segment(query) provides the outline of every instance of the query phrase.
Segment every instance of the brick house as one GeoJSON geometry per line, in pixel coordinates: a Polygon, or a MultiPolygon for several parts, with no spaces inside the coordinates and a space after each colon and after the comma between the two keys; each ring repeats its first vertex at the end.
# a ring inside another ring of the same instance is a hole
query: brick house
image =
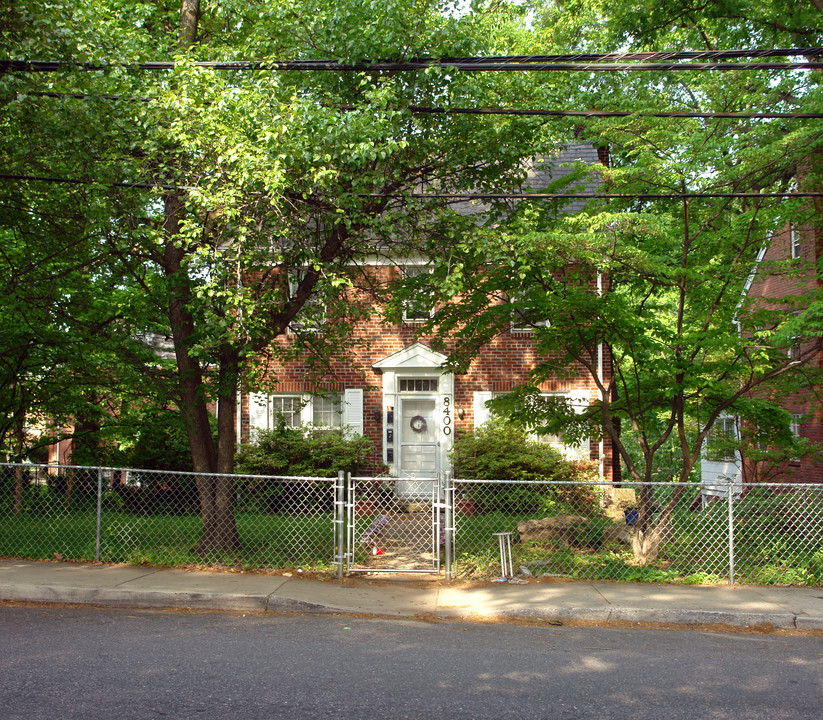
{"type": "MultiPolygon", "coordinates": [[[[514,322],[482,350],[466,372],[454,374],[441,371],[446,356],[433,350],[417,330],[430,311],[422,306],[406,309],[401,322],[387,326],[378,313],[357,325],[355,333],[362,344],[354,367],[339,363],[331,367],[328,377],[318,383],[309,380],[306,365],[298,359],[268,369],[276,384],[272,393],[242,391],[239,404],[238,437],[246,441],[256,428],[270,428],[280,419],[293,425],[311,422],[323,425],[346,425],[372,439],[376,451],[372,470],[400,478],[430,477],[450,469],[449,453],[456,432],[478,426],[490,417],[486,401],[528,380],[529,372],[538,362],[532,328],[514,322]]],[[[553,162],[530,171],[528,184],[537,191],[570,169],[562,164],[580,160],[592,164],[599,162],[596,150],[588,145],[574,144],[559,154],[553,162]]],[[[598,400],[598,389],[582,366],[568,379],[551,379],[539,388],[546,394],[567,396],[574,404],[585,406],[598,400]]],[[[543,437],[570,457],[596,461],[605,479],[613,478],[613,455],[609,440],[594,440],[575,447],[565,446],[560,437],[543,437]]],[[[398,258],[380,262],[376,259],[370,269],[378,283],[385,283],[402,272],[410,275],[425,271],[425,259],[398,258]]],[[[610,372],[609,357],[605,353],[602,369],[605,378],[610,372]]],[[[465,212],[474,212],[478,206],[465,206],[465,212]]],[[[595,179],[585,181],[589,188],[595,187],[595,179]]],[[[289,343],[288,335],[278,341],[289,343]]]]}
{"type": "MultiPolygon", "coordinates": [[[[783,262],[789,265],[786,272],[756,273],[748,293],[749,297],[781,298],[789,296],[800,297],[818,292],[821,281],[817,271],[823,245],[820,229],[810,223],[787,226],[774,233],[758,264],[766,267],[773,262],[783,262]],[[789,271],[795,262],[798,269],[794,272],[789,271]]],[[[808,458],[792,459],[784,462],[778,467],[757,464],[744,457],[742,461],[743,480],[752,482],[765,477],[776,482],[804,482],[823,483],[823,461],[808,458]]],[[[785,398],[781,404],[793,417],[791,432],[819,444],[823,443],[823,410],[819,393],[809,389],[785,398]]],[[[785,349],[789,360],[807,360],[809,367],[820,369],[823,358],[817,342],[799,340],[785,349]]],[[[802,302],[786,309],[786,313],[803,313],[802,302]]]]}

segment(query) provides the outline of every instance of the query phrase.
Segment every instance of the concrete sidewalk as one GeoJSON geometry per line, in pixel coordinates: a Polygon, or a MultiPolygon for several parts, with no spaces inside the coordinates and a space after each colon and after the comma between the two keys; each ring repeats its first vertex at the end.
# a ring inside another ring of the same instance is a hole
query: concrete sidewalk
{"type": "Polygon", "coordinates": [[[206,572],[134,567],[11,560],[0,560],[0,600],[147,608],[183,608],[257,612],[333,612],[406,617],[423,616],[462,619],[497,618],[611,622],[626,621],[645,623],[717,624],[823,630],[823,588],[790,588],[664,585],[578,582],[491,583],[466,585],[438,580],[424,581],[412,576],[360,576],[339,581],[228,572],[206,572]]]}

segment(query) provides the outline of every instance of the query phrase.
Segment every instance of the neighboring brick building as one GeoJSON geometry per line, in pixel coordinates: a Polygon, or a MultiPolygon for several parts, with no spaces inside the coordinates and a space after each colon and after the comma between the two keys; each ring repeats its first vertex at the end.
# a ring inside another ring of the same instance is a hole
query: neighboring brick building
{"type": "MultiPolygon", "coordinates": [[[[811,224],[788,226],[774,235],[760,262],[761,267],[767,267],[774,262],[786,261],[789,265],[784,272],[757,273],[749,291],[749,297],[782,298],[780,297],[811,295],[819,290],[818,266],[823,245],[820,229],[811,224]],[[792,272],[791,266],[797,262],[797,270],[792,272]]],[[[820,392],[809,390],[786,397],[782,406],[793,415],[792,432],[816,443],[823,443],[823,409],[820,392]]],[[[771,481],[823,483],[823,462],[812,459],[789,460],[776,467],[758,466],[744,458],[743,463],[743,476],[746,481],[754,481],[764,477],[771,481]]],[[[809,362],[810,367],[820,368],[823,358],[819,350],[814,351],[817,343],[800,341],[788,347],[786,351],[790,360],[795,357],[805,359],[809,352],[815,353],[809,362]]],[[[803,313],[803,307],[801,302],[799,306],[787,307],[786,312],[803,313]]]]}
{"type": "MultiPolygon", "coordinates": [[[[402,323],[391,326],[382,322],[378,314],[358,326],[356,333],[363,346],[356,369],[340,364],[332,367],[329,381],[320,381],[318,389],[307,377],[306,368],[299,360],[268,370],[277,383],[273,393],[242,393],[239,423],[240,437],[247,440],[253,428],[271,427],[280,416],[290,423],[346,424],[371,438],[376,449],[374,469],[398,477],[429,477],[450,469],[449,453],[456,430],[472,428],[488,419],[487,400],[527,381],[538,360],[532,331],[515,324],[483,348],[466,373],[443,373],[440,367],[447,357],[433,350],[417,334],[417,328],[429,311],[417,307],[406,312],[402,323]]],[[[573,379],[551,380],[541,385],[541,392],[568,396],[574,404],[587,405],[598,400],[598,388],[581,365],[573,379]]],[[[586,442],[581,447],[562,447],[566,455],[598,461],[606,479],[612,479],[612,452],[609,440],[586,442]]],[[[401,271],[414,274],[422,265],[399,258],[394,264],[375,264],[372,270],[383,283],[401,271]]],[[[599,161],[594,148],[575,144],[557,158],[558,163],[581,159],[593,165],[599,161]]],[[[536,190],[569,170],[555,166],[551,172],[537,170],[530,174],[529,184],[536,190]]],[[[604,348],[603,374],[607,379],[612,368],[604,348]]],[[[544,438],[556,445],[562,445],[559,438],[544,438]]],[[[585,183],[592,188],[596,180],[585,183]]]]}

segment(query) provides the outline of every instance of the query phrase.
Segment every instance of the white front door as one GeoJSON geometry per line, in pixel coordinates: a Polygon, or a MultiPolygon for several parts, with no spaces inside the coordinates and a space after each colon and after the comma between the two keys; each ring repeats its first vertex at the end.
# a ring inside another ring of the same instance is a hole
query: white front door
{"type": "Polygon", "coordinates": [[[427,397],[400,397],[400,415],[399,476],[404,477],[435,477],[439,469],[438,436],[438,425],[436,413],[436,399],[427,397]]]}
{"type": "MultiPolygon", "coordinates": [[[[439,426],[436,410],[437,402],[435,397],[405,396],[399,396],[399,424],[398,428],[399,440],[397,447],[399,457],[397,465],[399,478],[436,478],[439,470],[439,426]]],[[[402,498],[412,500],[429,499],[431,492],[431,484],[402,480],[397,483],[397,495],[402,498]]]]}

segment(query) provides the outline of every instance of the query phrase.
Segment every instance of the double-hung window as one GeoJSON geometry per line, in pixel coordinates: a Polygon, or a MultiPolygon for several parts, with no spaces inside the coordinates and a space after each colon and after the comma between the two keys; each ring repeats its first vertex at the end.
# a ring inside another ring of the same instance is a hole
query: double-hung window
{"type": "Polygon", "coordinates": [[[296,393],[282,394],[270,394],[254,393],[251,397],[250,413],[253,427],[264,429],[272,429],[281,424],[292,427],[312,424],[320,426],[333,427],[342,425],[342,396],[338,393],[327,395],[317,395],[296,393]]]}
{"type": "Polygon", "coordinates": [[[792,260],[798,260],[801,256],[801,238],[800,233],[796,226],[792,223],[790,226],[790,256],[792,260]]]}
{"type": "MultiPolygon", "coordinates": [[[[558,450],[568,459],[589,459],[590,443],[588,438],[583,440],[579,445],[571,445],[566,443],[560,434],[539,433],[535,432],[531,436],[539,442],[544,443],[558,450]]],[[[475,391],[473,405],[474,419],[474,426],[478,427],[491,418],[492,412],[486,403],[496,397],[505,394],[485,391],[475,391]]],[[[554,397],[566,399],[577,412],[582,412],[588,404],[588,400],[584,393],[570,392],[572,393],[544,393],[540,396],[545,398],[554,397]]]]}
{"type": "MultiPolygon", "coordinates": [[[[305,302],[294,319],[289,326],[292,331],[297,333],[304,332],[320,332],[326,319],[326,304],[319,295],[316,286],[313,293],[305,302]]],[[[307,272],[307,268],[300,268],[289,272],[289,299],[293,298],[297,294],[299,287],[307,272]]]]}
{"type": "Polygon", "coordinates": [[[511,313],[510,332],[514,334],[531,333],[540,327],[546,327],[550,324],[548,320],[539,314],[537,310],[531,307],[528,302],[525,292],[520,292],[512,295],[509,302],[511,313]]]}
{"type": "Polygon", "coordinates": [[[281,424],[292,427],[311,425],[322,427],[336,427],[345,426],[358,433],[363,434],[363,389],[353,388],[340,393],[332,392],[320,394],[302,393],[251,393],[249,397],[249,420],[250,428],[268,430],[276,428],[281,424]]]}
{"type": "Polygon", "coordinates": [[[725,416],[717,419],[709,433],[706,444],[706,459],[715,462],[732,461],[736,459],[735,447],[738,436],[736,417],[725,416]]]}
{"type": "Polygon", "coordinates": [[[432,271],[426,266],[414,265],[402,267],[402,272],[406,286],[410,293],[403,303],[403,321],[407,323],[419,323],[427,321],[433,316],[434,302],[431,291],[426,285],[422,276],[428,274],[432,271]],[[415,278],[421,278],[417,282],[415,278]]]}

